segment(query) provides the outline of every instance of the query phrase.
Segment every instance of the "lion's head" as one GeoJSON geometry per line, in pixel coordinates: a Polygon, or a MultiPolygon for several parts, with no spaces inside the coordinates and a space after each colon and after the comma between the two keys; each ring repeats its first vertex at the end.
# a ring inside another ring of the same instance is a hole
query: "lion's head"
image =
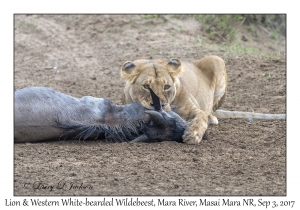
{"type": "Polygon", "coordinates": [[[171,59],[169,62],[161,60],[137,60],[133,62],[129,61],[124,63],[121,70],[121,76],[126,80],[126,84],[124,92],[125,94],[125,103],[136,102],[140,102],[145,108],[150,109],[154,109],[152,102],[151,96],[149,90],[150,87],[160,99],[163,109],[167,111],[171,111],[170,103],[174,100],[176,93],[176,81],[178,84],[178,78],[182,70],[181,62],[177,59],[171,59]]]}

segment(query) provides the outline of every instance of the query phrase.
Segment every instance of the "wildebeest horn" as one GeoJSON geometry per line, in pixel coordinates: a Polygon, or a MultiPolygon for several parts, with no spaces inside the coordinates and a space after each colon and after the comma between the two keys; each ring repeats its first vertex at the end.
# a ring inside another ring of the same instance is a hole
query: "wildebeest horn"
{"type": "Polygon", "coordinates": [[[160,100],[158,96],[155,94],[151,88],[149,88],[153,104],[154,108],[156,111],[160,111],[162,109],[161,106],[160,100]]]}
{"type": "Polygon", "coordinates": [[[144,112],[150,115],[152,119],[156,120],[158,122],[163,122],[164,120],[163,116],[157,111],[151,110],[147,110],[144,112]]]}

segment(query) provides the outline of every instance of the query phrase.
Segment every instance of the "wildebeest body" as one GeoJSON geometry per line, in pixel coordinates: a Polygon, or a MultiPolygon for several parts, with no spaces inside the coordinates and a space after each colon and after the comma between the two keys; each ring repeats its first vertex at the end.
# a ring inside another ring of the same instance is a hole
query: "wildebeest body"
{"type": "MultiPolygon", "coordinates": [[[[67,137],[74,136],[78,139],[99,138],[111,138],[117,141],[126,141],[134,139],[144,133],[145,125],[150,120],[151,116],[145,113],[145,108],[138,103],[134,103],[126,105],[115,105],[108,99],[86,96],[79,99],[45,87],[32,87],[19,90],[15,92],[14,123],[14,142],[30,142],[55,139],[63,139],[67,137]]],[[[172,130],[178,130],[183,133],[184,126],[176,121],[175,126],[172,130]]],[[[158,137],[167,139],[165,140],[172,140],[172,131],[158,137]]],[[[182,120],[179,116],[174,113],[170,113],[171,115],[166,114],[172,118],[172,116],[178,117],[182,120]]],[[[155,129],[155,122],[151,129],[155,129]]],[[[148,133],[151,139],[152,133],[148,133]]]]}

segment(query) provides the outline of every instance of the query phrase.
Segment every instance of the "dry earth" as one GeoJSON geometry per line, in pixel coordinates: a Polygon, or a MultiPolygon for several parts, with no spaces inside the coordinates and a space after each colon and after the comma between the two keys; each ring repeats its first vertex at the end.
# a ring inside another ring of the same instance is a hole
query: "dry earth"
{"type": "MultiPolygon", "coordinates": [[[[285,39],[275,40],[266,35],[264,31],[257,31],[258,39],[252,40],[247,31],[240,33],[237,42],[246,49],[257,49],[256,53],[246,54],[233,48],[221,47],[220,43],[205,39],[200,22],[190,18],[178,19],[170,15],[155,17],[140,15],[15,15],[15,61],[14,84],[15,90],[30,86],[46,86],[76,97],[88,95],[111,99],[115,104],[120,104],[124,83],[119,74],[120,68],[125,61],[143,58],[160,58],[169,59],[175,57],[190,61],[214,54],[223,58],[226,62],[229,80],[227,100],[222,109],[229,110],[250,111],[268,113],[286,113],[286,74],[285,39]]],[[[219,125],[209,127],[209,140],[204,140],[198,145],[189,145],[173,142],[151,143],[109,143],[102,141],[63,141],[39,143],[14,144],[14,195],[170,195],[282,195],[286,195],[286,120],[255,120],[251,122],[246,119],[219,119],[219,125]]]]}

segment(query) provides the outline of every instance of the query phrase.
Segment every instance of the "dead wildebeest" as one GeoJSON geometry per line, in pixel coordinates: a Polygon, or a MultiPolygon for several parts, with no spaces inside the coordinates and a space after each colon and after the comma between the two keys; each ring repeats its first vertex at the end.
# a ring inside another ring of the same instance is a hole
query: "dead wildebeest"
{"type": "Polygon", "coordinates": [[[86,96],[79,99],[54,90],[46,87],[30,87],[21,89],[15,92],[14,101],[14,142],[33,142],[62,139],[67,137],[69,138],[85,140],[88,139],[111,139],[118,142],[130,141],[134,142],[145,141],[173,141],[182,142],[182,136],[186,122],[178,115],[172,111],[167,113],[161,109],[160,100],[150,88],[150,91],[153,101],[154,110],[148,110],[138,103],[134,103],[126,105],[114,105],[109,99],[86,96]]]}

